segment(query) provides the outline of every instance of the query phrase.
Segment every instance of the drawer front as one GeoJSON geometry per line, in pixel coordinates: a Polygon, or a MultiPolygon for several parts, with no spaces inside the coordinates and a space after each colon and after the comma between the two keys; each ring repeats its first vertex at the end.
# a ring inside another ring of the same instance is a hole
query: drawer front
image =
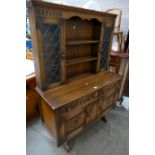
{"type": "Polygon", "coordinates": [[[79,108],[81,108],[85,106],[90,103],[91,103],[97,99],[98,97],[98,92],[96,91],[94,92],[89,94],[74,101],[68,104],[64,107],[61,109],[62,114],[63,113],[67,113],[73,110],[75,110],[79,108]]]}
{"type": "Polygon", "coordinates": [[[67,113],[71,111],[76,109],[81,108],[89,104],[90,103],[97,101],[98,99],[102,97],[107,98],[112,95],[115,94],[118,89],[116,88],[119,87],[115,84],[109,86],[108,87],[102,88],[98,90],[95,91],[95,92],[88,94],[87,95],[76,100],[68,104],[61,109],[62,114],[63,113],[67,113]]]}

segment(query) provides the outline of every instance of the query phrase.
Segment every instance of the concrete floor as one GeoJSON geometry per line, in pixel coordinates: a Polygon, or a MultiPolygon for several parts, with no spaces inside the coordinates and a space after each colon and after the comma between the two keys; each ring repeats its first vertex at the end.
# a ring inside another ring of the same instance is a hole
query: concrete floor
{"type": "Polygon", "coordinates": [[[128,149],[129,143],[129,112],[121,107],[117,107],[111,111],[106,117],[108,121],[109,122],[105,123],[104,122],[100,120],[98,121],[84,132],[76,137],[68,143],[71,148],[70,152],[68,153],[65,151],[63,146],[57,148],[56,144],[52,141],[52,139],[44,128],[41,123],[41,119],[39,117],[33,120],[27,124],[26,144],[26,147],[27,155],[128,155],[129,153],[129,147],[128,149]]]}

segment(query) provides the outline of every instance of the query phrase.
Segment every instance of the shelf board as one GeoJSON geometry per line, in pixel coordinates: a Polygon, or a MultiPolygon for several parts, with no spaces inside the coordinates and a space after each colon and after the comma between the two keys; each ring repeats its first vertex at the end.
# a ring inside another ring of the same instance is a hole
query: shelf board
{"type": "Polygon", "coordinates": [[[70,65],[77,64],[84,62],[87,62],[97,60],[97,57],[88,56],[90,57],[85,57],[73,59],[69,59],[66,61],[66,65],[70,65]]]}
{"type": "Polygon", "coordinates": [[[68,41],[67,40],[66,45],[75,45],[84,44],[88,44],[99,43],[101,41],[97,40],[70,40],[72,41],[68,41]]]}

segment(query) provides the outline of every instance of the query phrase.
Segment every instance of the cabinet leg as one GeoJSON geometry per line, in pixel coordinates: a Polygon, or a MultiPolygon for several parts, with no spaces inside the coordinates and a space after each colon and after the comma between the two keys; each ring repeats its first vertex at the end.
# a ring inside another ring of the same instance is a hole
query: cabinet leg
{"type": "Polygon", "coordinates": [[[68,143],[66,141],[63,145],[66,151],[69,152],[70,149],[68,143]]]}
{"type": "Polygon", "coordinates": [[[102,121],[106,123],[107,121],[106,117],[104,116],[100,119],[102,119],[102,121]]]}
{"type": "Polygon", "coordinates": [[[119,100],[120,104],[119,102],[119,105],[122,105],[123,99],[123,98],[122,96],[119,100]]]}

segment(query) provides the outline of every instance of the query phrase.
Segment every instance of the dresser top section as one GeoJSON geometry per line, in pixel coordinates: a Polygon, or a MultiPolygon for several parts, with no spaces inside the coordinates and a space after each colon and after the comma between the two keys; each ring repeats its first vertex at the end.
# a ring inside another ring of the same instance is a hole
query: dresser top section
{"type": "Polygon", "coordinates": [[[52,109],[56,109],[79,98],[88,94],[94,92],[99,89],[103,87],[105,87],[116,82],[117,82],[123,78],[120,75],[111,73],[106,71],[103,71],[99,73],[88,77],[83,78],[68,84],[62,85],[58,87],[51,89],[47,91],[42,91],[37,87],[36,89],[37,91],[40,95],[49,105],[52,109]]]}
{"type": "MultiPolygon", "coordinates": [[[[29,8],[34,7],[48,9],[56,10],[60,11],[59,10],[72,13],[72,12],[81,13],[89,14],[91,15],[92,13],[93,17],[95,15],[100,16],[104,17],[102,16],[112,17],[116,17],[117,15],[109,13],[96,11],[95,10],[91,10],[78,7],[65,5],[52,3],[51,2],[47,2],[38,0],[28,0],[27,3],[27,7],[29,8]]],[[[78,17],[78,14],[77,15],[78,17]]]]}

